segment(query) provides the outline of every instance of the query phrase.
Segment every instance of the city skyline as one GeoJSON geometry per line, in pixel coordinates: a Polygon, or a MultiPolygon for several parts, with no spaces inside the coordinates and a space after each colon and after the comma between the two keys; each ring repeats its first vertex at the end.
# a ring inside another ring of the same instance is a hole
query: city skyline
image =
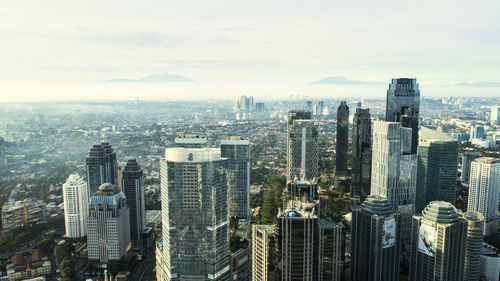
{"type": "Polygon", "coordinates": [[[153,1],[147,5],[128,1],[121,5],[89,1],[84,4],[53,1],[49,4],[27,1],[2,4],[0,35],[3,40],[0,91],[0,101],[20,101],[98,99],[170,98],[229,97],[244,94],[260,97],[271,96],[286,97],[290,94],[305,94],[311,97],[343,97],[348,96],[383,97],[390,77],[418,77],[425,96],[496,96],[500,85],[497,76],[500,58],[496,52],[500,43],[495,35],[500,32],[496,14],[500,4],[489,0],[483,5],[445,1],[414,6],[394,1],[388,1],[371,5],[359,5],[355,3],[316,2],[310,3],[276,1],[251,3],[240,1],[221,1],[217,3],[175,3],[171,1],[153,1]]]}

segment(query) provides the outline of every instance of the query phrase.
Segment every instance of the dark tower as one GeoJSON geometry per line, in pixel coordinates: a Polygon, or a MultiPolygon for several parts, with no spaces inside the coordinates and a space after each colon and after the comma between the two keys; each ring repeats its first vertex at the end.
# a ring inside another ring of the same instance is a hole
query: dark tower
{"type": "Polygon", "coordinates": [[[353,123],[352,144],[352,168],[351,191],[351,195],[355,197],[360,197],[362,201],[370,194],[371,170],[371,158],[372,153],[371,146],[371,122],[369,110],[358,107],[355,114],[353,123]]]}
{"type": "Polygon", "coordinates": [[[419,110],[420,102],[420,93],[419,86],[415,78],[398,78],[396,79],[392,79],[392,81],[387,92],[386,109],[386,121],[395,122],[400,122],[403,127],[411,128],[412,130],[411,154],[417,154],[418,138],[419,110]]]}
{"type": "Polygon", "coordinates": [[[340,177],[347,177],[347,159],[348,141],[349,109],[346,102],[343,100],[337,110],[337,124],[336,147],[336,157],[335,178],[337,179],[340,177]]]}
{"type": "Polygon", "coordinates": [[[107,182],[111,183],[116,186],[118,183],[117,163],[116,152],[114,152],[112,147],[110,146],[108,142],[102,142],[101,145],[103,149],[106,156],[106,160],[107,164],[106,171],[107,177],[107,182]]]}
{"type": "Polygon", "coordinates": [[[130,214],[130,230],[132,249],[139,251],[143,250],[143,244],[141,241],[141,235],[144,229],[146,223],[145,218],[145,210],[144,187],[143,171],[138,164],[135,159],[129,159],[123,171],[122,184],[130,214]]]}
{"type": "Polygon", "coordinates": [[[89,152],[89,154],[86,158],[87,184],[88,186],[89,196],[93,195],[98,189],[102,184],[106,183],[117,184],[117,165],[116,154],[111,147],[106,141],[101,144],[93,145],[89,152]]]}

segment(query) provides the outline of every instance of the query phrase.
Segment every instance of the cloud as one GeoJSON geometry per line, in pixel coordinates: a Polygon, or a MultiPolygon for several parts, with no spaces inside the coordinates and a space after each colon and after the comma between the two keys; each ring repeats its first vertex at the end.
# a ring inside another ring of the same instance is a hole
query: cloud
{"type": "Polygon", "coordinates": [[[459,83],[453,84],[454,86],[471,87],[500,87],[500,82],[462,82],[463,83],[459,83]]]}
{"type": "Polygon", "coordinates": [[[387,83],[375,82],[364,81],[352,80],[346,79],[345,77],[341,76],[331,76],[309,83],[312,85],[383,85],[387,83]]]}
{"type": "Polygon", "coordinates": [[[104,83],[157,83],[180,82],[196,82],[196,80],[183,76],[174,74],[164,73],[162,74],[157,74],[149,75],[145,77],[139,79],[123,78],[117,78],[109,80],[101,81],[99,82],[104,83]]]}

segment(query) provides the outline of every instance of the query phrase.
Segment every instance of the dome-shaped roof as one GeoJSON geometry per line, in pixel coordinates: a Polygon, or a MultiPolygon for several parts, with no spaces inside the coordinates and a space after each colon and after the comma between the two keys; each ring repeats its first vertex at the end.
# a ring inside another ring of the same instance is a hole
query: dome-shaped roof
{"type": "Polygon", "coordinates": [[[109,183],[105,183],[100,186],[99,185],[99,190],[101,191],[110,192],[108,191],[112,191],[116,188],[115,187],[113,184],[109,183]]]}
{"type": "Polygon", "coordinates": [[[427,206],[422,212],[422,215],[425,219],[439,223],[453,223],[459,220],[459,218],[455,208],[452,204],[444,201],[431,201],[427,206]]]}

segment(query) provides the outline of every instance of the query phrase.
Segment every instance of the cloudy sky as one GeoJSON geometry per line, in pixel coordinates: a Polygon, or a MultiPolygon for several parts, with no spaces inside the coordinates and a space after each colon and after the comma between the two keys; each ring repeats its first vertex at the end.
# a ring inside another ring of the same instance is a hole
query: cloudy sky
{"type": "Polygon", "coordinates": [[[146,0],[140,1],[118,0],[5,0],[0,2],[0,101],[91,99],[173,99],[218,97],[229,98],[244,94],[270,98],[284,98],[296,93],[313,98],[326,98],[352,96],[367,97],[383,97],[391,77],[417,77],[423,96],[500,96],[500,4],[498,0],[456,1],[409,1],[265,0],[239,1],[235,0],[195,1],[146,0]]]}

